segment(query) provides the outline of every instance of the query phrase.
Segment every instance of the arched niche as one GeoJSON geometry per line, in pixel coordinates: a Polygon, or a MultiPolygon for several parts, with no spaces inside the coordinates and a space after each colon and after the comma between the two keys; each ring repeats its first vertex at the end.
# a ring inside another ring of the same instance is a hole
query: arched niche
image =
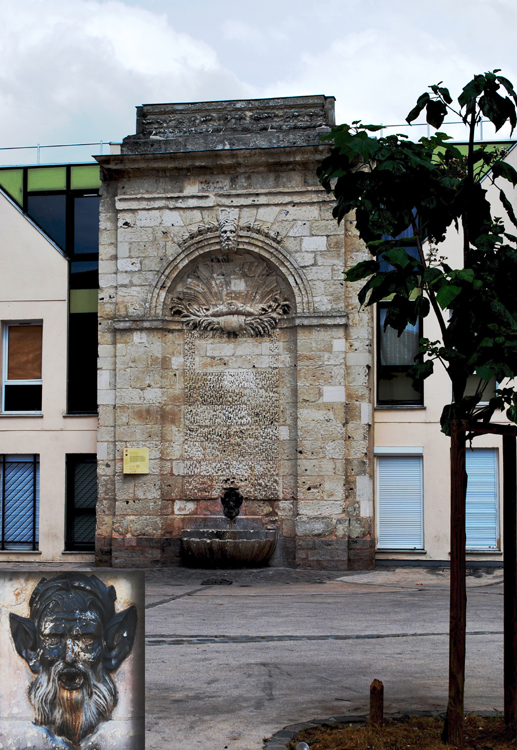
{"type": "Polygon", "coordinates": [[[301,268],[283,247],[280,241],[259,228],[251,227],[240,227],[236,235],[234,246],[230,251],[221,245],[221,237],[217,227],[201,226],[195,233],[182,242],[179,248],[179,252],[164,265],[160,272],[150,297],[147,312],[149,317],[166,319],[173,317],[173,302],[177,288],[184,280],[190,270],[211,259],[231,257],[231,262],[238,263],[239,257],[245,264],[253,259],[265,265],[278,278],[278,285],[285,299],[289,299],[290,312],[312,313],[314,308],[310,286],[301,268]]]}

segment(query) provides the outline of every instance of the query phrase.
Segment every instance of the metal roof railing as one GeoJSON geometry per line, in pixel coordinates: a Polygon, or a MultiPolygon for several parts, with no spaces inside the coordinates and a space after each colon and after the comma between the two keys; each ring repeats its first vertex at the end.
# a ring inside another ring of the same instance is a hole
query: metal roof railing
{"type": "MultiPolygon", "coordinates": [[[[19,152],[29,150],[36,151],[36,165],[41,165],[41,159],[42,151],[46,149],[79,148],[91,147],[92,146],[98,147],[98,154],[103,155],[103,148],[107,145],[111,148],[113,144],[109,141],[98,140],[100,141],[81,143],[53,144],[41,144],[22,146],[0,147],[0,152],[19,152]]],[[[69,161],[67,158],[65,161],[69,161]]]]}
{"type": "MultiPolygon", "coordinates": [[[[379,132],[382,138],[384,135],[384,130],[396,128],[404,128],[408,129],[425,127],[427,132],[426,133],[428,138],[431,134],[431,126],[425,122],[421,122],[417,123],[413,122],[410,124],[406,122],[399,124],[393,124],[385,125],[381,123],[381,129],[379,132]]],[[[482,118],[477,126],[476,141],[480,141],[483,142],[485,140],[484,135],[483,125],[489,124],[493,126],[488,118],[482,118]]],[[[496,141],[514,141],[515,139],[508,136],[503,137],[495,133],[487,139],[491,142],[496,141]]],[[[466,127],[464,122],[461,120],[457,121],[445,121],[440,129],[449,127],[450,126],[461,126],[466,127]]],[[[461,141],[468,141],[468,137],[464,139],[455,139],[461,141]]]]}

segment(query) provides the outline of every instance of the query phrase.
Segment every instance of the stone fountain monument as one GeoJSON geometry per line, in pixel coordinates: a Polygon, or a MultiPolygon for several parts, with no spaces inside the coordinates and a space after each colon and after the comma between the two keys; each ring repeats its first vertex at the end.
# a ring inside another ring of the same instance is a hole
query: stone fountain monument
{"type": "Polygon", "coordinates": [[[137,109],[137,133],[123,140],[120,155],[98,157],[103,181],[100,232],[99,379],[99,491],[96,550],[99,563],[120,566],[172,565],[193,554],[194,540],[234,536],[234,541],[263,542],[264,558],[257,545],[248,562],[277,564],[330,569],[365,568],[373,566],[371,454],[371,311],[359,312],[354,287],[345,284],[342,270],[365,254],[350,220],[339,227],[332,217],[332,201],[319,186],[314,170],[331,148],[319,141],[334,123],[333,100],[325,95],[265,100],[146,105],[137,109]],[[150,459],[137,474],[125,460],[132,451],[150,459]]]}

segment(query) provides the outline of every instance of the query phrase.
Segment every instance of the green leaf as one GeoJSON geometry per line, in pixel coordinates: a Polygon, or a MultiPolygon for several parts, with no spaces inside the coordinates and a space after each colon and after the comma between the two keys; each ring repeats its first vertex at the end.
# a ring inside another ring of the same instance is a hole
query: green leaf
{"type": "Polygon", "coordinates": [[[418,363],[410,367],[407,372],[408,376],[416,380],[423,380],[427,378],[433,374],[434,370],[434,362],[431,360],[427,360],[422,363],[418,363]]]}
{"type": "Polygon", "coordinates": [[[469,113],[474,105],[475,107],[475,101],[478,96],[482,94],[485,84],[485,75],[476,75],[471,81],[466,84],[458,98],[458,102],[462,108],[466,108],[469,113]]]}
{"type": "Polygon", "coordinates": [[[462,269],[458,271],[457,276],[460,280],[470,283],[474,281],[475,274],[473,269],[467,268],[466,269],[462,269]]]}
{"type": "Polygon", "coordinates": [[[499,193],[500,199],[509,217],[514,226],[517,227],[517,218],[513,209],[512,205],[506,196],[504,192],[500,188],[499,193]]]}
{"type": "Polygon", "coordinates": [[[487,364],[476,368],[476,373],[480,378],[486,382],[489,382],[497,373],[498,368],[491,365],[487,364]]]}
{"type": "Polygon", "coordinates": [[[506,100],[495,91],[491,91],[481,96],[478,103],[482,113],[487,118],[495,125],[496,132],[503,126],[506,121],[508,116],[507,113],[506,100]]]}
{"type": "Polygon", "coordinates": [[[502,160],[500,160],[495,162],[492,166],[492,170],[494,177],[502,177],[507,180],[511,182],[513,186],[517,185],[517,170],[507,162],[502,160]]]}
{"type": "Polygon", "coordinates": [[[461,288],[453,284],[446,284],[448,283],[442,285],[438,292],[436,296],[436,300],[442,309],[447,309],[453,301],[461,292],[461,288]]]}
{"type": "Polygon", "coordinates": [[[506,414],[507,418],[513,423],[517,423],[517,408],[516,406],[512,406],[507,409],[506,414]]]}
{"type": "Polygon", "coordinates": [[[389,263],[394,266],[398,266],[401,268],[406,268],[410,264],[414,264],[414,259],[402,248],[396,247],[384,253],[383,259],[389,263]]]}
{"type": "Polygon", "coordinates": [[[415,106],[406,117],[406,121],[409,124],[418,118],[418,117],[431,98],[428,92],[426,92],[419,97],[415,106]]]}
{"type": "Polygon", "coordinates": [[[354,282],[368,277],[378,272],[380,268],[380,265],[378,261],[370,260],[362,261],[357,264],[345,272],[345,277],[347,281],[354,282]]]}
{"type": "Polygon", "coordinates": [[[435,100],[430,100],[426,106],[426,121],[435,128],[440,128],[448,111],[446,106],[443,102],[435,100]]]}

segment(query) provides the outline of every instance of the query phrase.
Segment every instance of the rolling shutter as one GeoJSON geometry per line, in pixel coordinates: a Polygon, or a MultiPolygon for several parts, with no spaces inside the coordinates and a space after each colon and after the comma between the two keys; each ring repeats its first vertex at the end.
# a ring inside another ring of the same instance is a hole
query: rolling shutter
{"type": "Polygon", "coordinates": [[[422,456],[377,456],[377,507],[378,529],[378,549],[423,549],[423,501],[422,456]]]}
{"type": "Polygon", "coordinates": [[[497,454],[495,449],[466,449],[466,468],[468,476],[466,508],[466,532],[467,538],[466,545],[468,549],[497,549],[498,533],[498,487],[497,454]]]}

